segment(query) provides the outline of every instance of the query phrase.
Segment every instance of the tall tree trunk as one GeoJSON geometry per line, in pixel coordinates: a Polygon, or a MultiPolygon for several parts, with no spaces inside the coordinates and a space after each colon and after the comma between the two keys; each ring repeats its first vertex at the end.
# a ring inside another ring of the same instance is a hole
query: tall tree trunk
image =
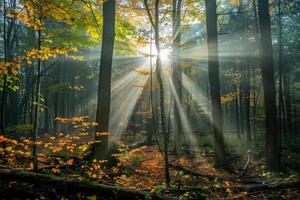
{"type": "Polygon", "coordinates": [[[24,92],[22,96],[22,100],[20,102],[19,107],[19,111],[18,113],[23,116],[22,117],[21,123],[27,123],[27,119],[26,121],[27,115],[27,107],[28,103],[30,100],[30,96],[32,88],[33,71],[32,67],[26,65],[25,68],[25,75],[24,73],[25,80],[23,85],[24,89],[24,92]]]}
{"type": "MultiPolygon", "coordinates": [[[[253,69],[253,137],[255,141],[256,135],[256,122],[257,104],[257,95],[258,97],[256,90],[256,66],[254,66],[253,69]]],[[[254,35],[256,43],[256,47],[258,50],[259,54],[259,56],[261,51],[260,46],[258,41],[259,39],[259,31],[258,20],[258,16],[257,9],[256,0],[253,0],[252,3],[253,12],[254,16],[255,33],[254,35]]]]}
{"type": "MultiPolygon", "coordinates": [[[[34,108],[33,114],[34,114],[32,131],[33,145],[33,153],[32,151],[33,157],[33,170],[36,171],[38,170],[37,148],[37,144],[36,143],[38,135],[38,131],[39,125],[38,126],[39,108],[40,93],[41,69],[41,59],[39,58],[38,57],[37,72],[36,84],[34,108]]],[[[38,32],[38,51],[42,50],[41,49],[41,29],[39,29],[38,32]]]]}
{"type": "Polygon", "coordinates": [[[293,132],[292,123],[292,119],[291,102],[290,85],[289,77],[288,76],[287,70],[285,67],[283,70],[283,81],[284,91],[285,107],[286,113],[287,129],[288,133],[292,134],[293,132]]]}
{"type": "MultiPolygon", "coordinates": [[[[101,56],[99,77],[98,88],[98,101],[97,108],[96,121],[98,124],[96,127],[96,132],[103,133],[108,132],[109,130],[110,103],[111,99],[111,85],[112,67],[113,55],[115,32],[115,0],[108,0],[103,2],[103,28],[102,39],[101,56]]],[[[108,152],[108,136],[99,136],[95,136],[96,141],[100,140],[100,143],[95,143],[95,148],[93,154],[93,158],[100,159],[105,157],[108,152]]]]}
{"type": "Polygon", "coordinates": [[[181,36],[180,31],[181,21],[181,17],[180,12],[181,14],[181,8],[182,0],[173,0],[173,20],[172,18],[173,24],[172,22],[173,28],[173,35],[172,56],[173,80],[173,82],[176,94],[178,98],[178,102],[174,101],[174,116],[175,120],[174,129],[174,149],[176,153],[180,152],[182,143],[181,141],[182,135],[182,127],[179,110],[179,107],[182,106],[182,71],[180,63],[180,50],[181,36]]]}
{"type": "Polygon", "coordinates": [[[151,133],[149,132],[147,136],[147,144],[150,145],[152,144],[152,140],[153,136],[157,134],[157,130],[156,125],[157,127],[157,122],[156,118],[154,105],[153,82],[153,74],[152,57],[152,36],[153,28],[151,25],[150,38],[150,58],[149,56],[150,62],[150,101],[151,119],[151,123],[149,123],[151,127],[151,133]]]}
{"type": "MultiPolygon", "coordinates": [[[[236,122],[237,137],[239,139],[241,139],[240,129],[240,125],[239,110],[239,99],[237,96],[234,100],[235,114],[236,121],[235,124],[236,122]]],[[[238,86],[234,85],[234,91],[237,92],[237,87],[238,86]]]]}
{"type": "Polygon", "coordinates": [[[161,128],[164,138],[164,163],[165,175],[166,183],[170,185],[169,159],[169,152],[168,148],[169,144],[169,134],[166,129],[165,113],[164,100],[164,88],[162,76],[163,76],[161,59],[160,54],[160,45],[159,24],[159,5],[160,1],[156,0],[155,3],[155,42],[158,55],[156,58],[156,73],[159,86],[160,100],[160,104],[161,124],[161,128]]]}
{"type": "Polygon", "coordinates": [[[298,119],[297,112],[297,107],[296,92],[296,77],[294,77],[292,89],[292,94],[293,110],[293,133],[296,134],[297,134],[298,127],[297,122],[297,117],[298,119]]]}
{"type": "Polygon", "coordinates": [[[264,96],[265,115],[266,121],[266,159],[269,167],[275,170],[278,170],[280,166],[280,157],[281,151],[279,141],[278,125],[276,102],[276,96],[274,76],[273,61],[273,53],[271,33],[271,26],[269,10],[269,0],[258,0],[258,11],[259,19],[261,34],[261,58],[262,64],[261,66],[264,96]]]}
{"type": "Polygon", "coordinates": [[[281,0],[278,0],[278,61],[279,85],[279,100],[278,98],[279,104],[279,117],[278,122],[279,120],[278,127],[280,142],[283,135],[284,136],[286,140],[287,134],[286,128],[285,113],[284,101],[283,90],[283,75],[282,56],[282,27],[281,14],[282,16],[281,7],[281,0]]]}
{"type": "Polygon", "coordinates": [[[243,126],[245,125],[246,131],[246,137],[247,145],[250,145],[252,141],[250,125],[250,71],[249,64],[247,56],[244,56],[248,53],[248,36],[247,32],[248,26],[248,22],[245,15],[243,12],[245,8],[245,2],[242,0],[240,0],[240,4],[239,9],[242,12],[241,17],[242,39],[243,44],[242,45],[243,60],[242,63],[243,72],[242,78],[243,76],[242,83],[242,88],[241,88],[243,95],[243,99],[244,103],[245,113],[242,113],[242,119],[244,119],[245,124],[243,122],[243,126]]]}
{"type": "Polygon", "coordinates": [[[46,83],[44,84],[45,90],[44,97],[45,101],[44,104],[45,102],[44,115],[44,132],[47,133],[49,132],[50,125],[49,121],[50,117],[49,118],[50,113],[49,104],[50,106],[49,98],[48,83],[48,81],[43,81],[46,83]]]}
{"type": "MultiPolygon", "coordinates": [[[[53,108],[54,118],[55,118],[59,117],[59,91],[54,91],[53,102],[54,106],[53,104],[53,108]]],[[[60,82],[61,68],[57,65],[55,66],[55,70],[57,73],[56,80],[55,80],[56,82],[54,83],[59,84],[60,82]]],[[[56,120],[54,120],[53,131],[54,133],[58,132],[58,121],[56,120]]]]}
{"type": "MultiPolygon", "coordinates": [[[[10,99],[6,103],[6,124],[10,126],[14,126],[17,125],[18,120],[19,116],[15,114],[18,113],[18,94],[16,91],[8,90],[10,84],[7,80],[6,87],[7,88],[6,95],[6,99],[10,99]]],[[[6,40],[6,60],[10,62],[11,61],[13,60],[13,50],[14,44],[16,41],[16,28],[15,21],[17,21],[13,18],[11,18],[7,21],[6,40]]],[[[12,0],[7,3],[8,6],[11,6],[7,9],[12,10],[16,9],[16,0],[12,0]]],[[[10,69],[9,72],[7,73],[10,73],[10,69]]]]}
{"type": "Polygon", "coordinates": [[[148,1],[144,0],[145,7],[152,26],[153,26],[155,33],[155,44],[157,53],[156,62],[156,74],[158,82],[159,88],[159,92],[160,96],[159,100],[160,108],[161,126],[162,134],[164,138],[164,169],[166,182],[169,186],[170,182],[169,161],[169,134],[166,128],[165,114],[164,99],[164,88],[162,76],[163,76],[161,59],[160,54],[160,44],[159,23],[159,8],[160,0],[155,0],[155,2],[154,21],[153,19],[148,5],[148,1]]]}
{"type": "Polygon", "coordinates": [[[251,97],[250,90],[250,73],[249,62],[248,65],[246,69],[246,74],[247,78],[245,88],[245,103],[246,121],[246,125],[247,141],[247,145],[250,145],[252,142],[251,128],[250,123],[250,95],[251,97]]]}
{"type": "MultiPolygon", "coordinates": [[[[7,77],[8,76],[4,75],[3,80],[2,92],[1,101],[1,119],[0,123],[1,129],[1,135],[4,135],[5,137],[5,115],[6,97],[7,81],[7,77]]],[[[6,28],[6,12],[7,14],[6,7],[6,1],[4,0],[3,3],[3,7],[4,11],[3,16],[4,16],[3,21],[3,35],[4,53],[4,61],[6,64],[7,60],[7,51],[6,28]]],[[[3,142],[3,149],[7,148],[6,147],[5,142],[3,142]]]]}
{"type": "Polygon", "coordinates": [[[240,109],[239,107],[240,113],[239,113],[240,115],[240,131],[243,136],[245,128],[244,119],[244,91],[244,70],[241,70],[241,78],[239,88],[240,88],[239,95],[239,105],[240,109]]]}
{"type": "Polygon", "coordinates": [[[209,77],[211,100],[211,106],[213,127],[213,131],[215,144],[216,160],[216,164],[219,166],[226,166],[227,162],[225,156],[224,142],[223,135],[223,123],[221,106],[220,93],[219,67],[218,46],[218,40],[217,21],[216,4],[216,0],[205,0],[206,12],[207,39],[208,49],[208,61],[209,77]]]}

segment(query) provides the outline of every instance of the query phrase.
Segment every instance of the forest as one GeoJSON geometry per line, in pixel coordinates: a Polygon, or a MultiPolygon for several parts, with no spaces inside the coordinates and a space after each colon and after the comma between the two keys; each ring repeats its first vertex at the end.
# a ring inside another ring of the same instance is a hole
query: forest
{"type": "Polygon", "coordinates": [[[0,199],[133,199],[160,200],[216,199],[238,200],[250,199],[275,200],[300,199],[300,14],[300,0],[1,0],[0,15],[0,199]]]}

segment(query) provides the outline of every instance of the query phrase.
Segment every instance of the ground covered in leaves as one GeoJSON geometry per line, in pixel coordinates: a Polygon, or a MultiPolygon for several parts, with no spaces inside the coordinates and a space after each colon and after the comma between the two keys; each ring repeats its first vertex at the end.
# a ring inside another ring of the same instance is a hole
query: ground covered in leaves
{"type": "MultiPolygon", "coordinates": [[[[117,188],[122,187],[132,190],[147,191],[151,194],[158,194],[176,197],[180,199],[295,199],[300,199],[300,187],[278,188],[278,184],[299,181],[299,173],[300,165],[297,145],[284,149],[283,154],[284,171],[280,173],[270,172],[265,165],[264,160],[250,151],[246,151],[244,156],[233,151],[228,152],[231,165],[227,170],[214,167],[214,154],[210,146],[193,150],[178,156],[171,154],[170,159],[171,184],[166,186],[164,175],[164,159],[157,145],[140,147],[132,149],[127,143],[133,142],[127,138],[122,138],[122,142],[114,141],[113,156],[107,160],[88,160],[84,159],[89,152],[90,145],[94,143],[92,135],[88,135],[88,128],[94,124],[80,123],[80,127],[75,122],[74,126],[80,130],[69,134],[58,133],[54,135],[42,135],[36,143],[39,148],[39,173],[87,182],[99,183],[113,186],[117,188]],[[270,184],[271,188],[254,189],[250,187],[270,184]]],[[[101,197],[80,191],[70,192],[68,187],[58,188],[54,186],[45,186],[38,183],[30,183],[11,180],[4,180],[0,179],[0,199],[101,199],[101,197]]],[[[6,149],[0,148],[0,153],[5,159],[1,160],[0,170],[12,168],[21,171],[32,171],[31,148],[32,142],[28,136],[16,139],[0,136],[0,141],[7,144],[6,149]]],[[[113,192],[110,197],[102,197],[102,199],[117,199],[113,192]]]]}
{"type": "MultiPolygon", "coordinates": [[[[126,145],[119,143],[119,153],[115,154],[117,161],[113,166],[106,166],[107,161],[100,161],[94,160],[90,163],[83,162],[74,168],[75,158],[52,157],[43,160],[52,160],[53,164],[47,165],[45,161],[41,168],[41,173],[51,174],[59,176],[75,177],[79,179],[85,179],[110,185],[116,185],[134,190],[146,190],[152,193],[160,193],[168,195],[180,197],[182,199],[297,199],[300,195],[299,189],[289,189],[246,192],[238,188],[247,185],[265,183],[285,182],[295,180],[298,178],[296,174],[287,175],[287,173],[277,174],[268,171],[264,165],[259,163],[252,163],[243,177],[239,177],[246,162],[245,158],[235,155],[231,156],[234,163],[234,168],[230,172],[213,167],[213,155],[199,154],[177,157],[171,155],[171,160],[172,166],[170,167],[172,184],[168,187],[164,182],[163,158],[159,150],[156,146],[145,147],[145,146],[129,151],[126,145]],[[195,175],[183,170],[177,169],[174,166],[181,166],[195,172],[204,175],[195,175]]],[[[13,181],[1,182],[1,195],[10,196],[21,199],[24,197],[30,198],[35,197],[39,199],[91,199],[96,197],[79,192],[75,194],[69,194],[67,190],[57,190],[55,187],[51,188],[35,184],[22,183],[13,181]]],[[[19,168],[22,166],[20,162],[19,168]]]]}

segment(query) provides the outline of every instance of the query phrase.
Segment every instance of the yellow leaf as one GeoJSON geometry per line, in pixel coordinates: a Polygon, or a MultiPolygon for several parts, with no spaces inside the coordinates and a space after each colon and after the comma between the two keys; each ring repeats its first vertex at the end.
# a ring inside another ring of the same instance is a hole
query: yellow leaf
{"type": "Polygon", "coordinates": [[[60,169],[56,168],[52,168],[51,171],[54,173],[60,173],[60,169]]]}
{"type": "Polygon", "coordinates": [[[65,163],[68,165],[72,165],[74,160],[72,159],[69,160],[65,163]]]}
{"type": "Polygon", "coordinates": [[[52,136],[48,138],[51,140],[54,140],[55,138],[56,137],[52,136]]]}
{"type": "Polygon", "coordinates": [[[16,140],[11,140],[9,141],[15,145],[18,143],[16,140]]]}

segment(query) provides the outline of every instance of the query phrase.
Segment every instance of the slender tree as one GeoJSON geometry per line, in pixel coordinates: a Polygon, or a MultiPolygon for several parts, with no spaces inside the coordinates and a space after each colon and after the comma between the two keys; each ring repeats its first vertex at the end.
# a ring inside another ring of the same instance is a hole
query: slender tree
{"type": "MultiPolygon", "coordinates": [[[[101,54],[100,69],[98,87],[98,100],[96,117],[96,121],[98,124],[96,128],[96,133],[106,133],[109,131],[109,118],[110,112],[111,90],[111,85],[112,67],[113,55],[115,32],[115,0],[108,0],[103,2],[103,26],[102,41],[101,54]]],[[[95,140],[101,142],[96,142],[93,154],[94,158],[100,159],[107,155],[108,147],[108,135],[98,136],[96,135],[95,140]]]]}
{"type": "Polygon", "coordinates": [[[150,96],[149,102],[151,113],[151,123],[148,124],[151,126],[151,133],[150,131],[147,135],[147,144],[150,145],[152,144],[152,140],[153,136],[157,134],[157,131],[156,126],[157,122],[155,112],[154,103],[154,99],[153,82],[153,70],[152,57],[152,53],[153,47],[152,42],[153,28],[151,25],[150,38],[150,55],[149,60],[150,66],[150,96]]]}
{"type": "MultiPolygon", "coordinates": [[[[256,89],[256,68],[254,65],[253,70],[253,137],[255,140],[256,134],[256,123],[257,101],[256,101],[258,94],[257,96],[256,89]]],[[[259,41],[258,43],[259,38],[259,34],[258,19],[257,9],[256,0],[253,0],[252,2],[252,6],[254,18],[255,31],[254,35],[256,43],[256,47],[260,53],[259,41]]]]}
{"type": "MultiPolygon", "coordinates": [[[[235,114],[236,123],[237,137],[239,139],[241,139],[240,129],[240,125],[239,110],[239,99],[237,96],[234,100],[235,114]]],[[[234,91],[237,92],[237,87],[235,82],[234,85],[234,91]]]]}
{"type": "Polygon", "coordinates": [[[215,144],[216,160],[216,164],[219,166],[226,166],[227,162],[225,156],[224,142],[223,135],[223,120],[221,107],[220,92],[219,67],[218,44],[217,18],[216,8],[217,10],[216,0],[205,0],[206,12],[207,41],[208,47],[208,67],[211,101],[211,107],[213,127],[213,132],[215,144]]]}
{"type": "MultiPolygon", "coordinates": [[[[33,170],[36,171],[38,170],[37,148],[37,144],[36,143],[38,136],[38,132],[39,126],[38,122],[40,102],[40,98],[41,78],[41,60],[39,57],[37,60],[37,72],[36,83],[35,94],[34,105],[33,116],[34,114],[32,131],[33,145],[33,170]]],[[[38,51],[42,50],[41,49],[42,38],[41,37],[41,28],[39,28],[38,33],[37,43],[38,51]]]]}
{"type": "MultiPolygon", "coordinates": [[[[4,75],[3,80],[2,92],[1,101],[1,120],[0,118],[1,134],[4,135],[5,135],[5,121],[4,123],[5,113],[6,97],[7,77],[8,76],[4,75]]],[[[3,35],[4,53],[4,61],[6,64],[7,60],[7,48],[6,31],[6,13],[7,15],[6,6],[6,1],[4,0],[3,3],[3,35]]],[[[3,142],[3,148],[5,149],[6,147],[5,142],[3,142]]]]}
{"type": "Polygon", "coordinates": [[[155,44],[157,53],[156,60],[156,74],[159,87],[159,93],[160,99],[159,97],[160,110],[161,124],[161,128],[162,134],[164,138],[164,167],[166,183],[169,184],[170,182],[169,161],[169,134],[166,127],[165,113],[164,98],[164,88],[162,76],[163,76],[162,71],[162,64],[160,54],[161,49],[160,46],[160,42],[159,25],[160,21],[159,20],[159,10],[160,0],[155,0],[154,16],[154,20],[152,16],[150,9],[148,5],[148,1],[144,0],[144,2],[148,16],[150,20],[150,22],[154,30],[155,44]]]}
{"type": "Polygon", "coordinates": [[[172,58],[173,82],[178,99],[179,103],[175,101],[174,106],[174,116],[175,120],[174,129],[174,149],[176,153],[181,149],[182,126],[180,117],[179,108],[181,106],[182,100],[182,69],[180,63],[180,49],[181,35],[180,31],[181,19],[181,10],[182,0],[173,0],[173,10],[172,21],[173,31],[172,58]]]}
{"type": "Polygon", "coordinates": [[[265,115],[266,125],[266,159],[269,167],[273,169],[278,170],[280,166],[280,158],[281,152],[279,140],[279,136],[277,118],[276,98],[275,83],[274,79],[273,58],[273,53],[271,33],[271,24],[269,10],[269,0],[258,0],[258,9],[259,21],[261,33],[261,69],[263,86],[264,96],[265,115]]]}
{"type": "Polygon", "coordinates": [[[278,0],[278,64],[279,84],[279,90],[278,88],[279,93],[278,97],[279,105],[279,120],[278,127],[280,140],[281,142],[282,134],[286,139],[287,135],[286,125],[285,114],[284,100],[283,85],[283,72],[282,53],[283,55],[282,48],[282,11],[281,0],[278,0]]]}

